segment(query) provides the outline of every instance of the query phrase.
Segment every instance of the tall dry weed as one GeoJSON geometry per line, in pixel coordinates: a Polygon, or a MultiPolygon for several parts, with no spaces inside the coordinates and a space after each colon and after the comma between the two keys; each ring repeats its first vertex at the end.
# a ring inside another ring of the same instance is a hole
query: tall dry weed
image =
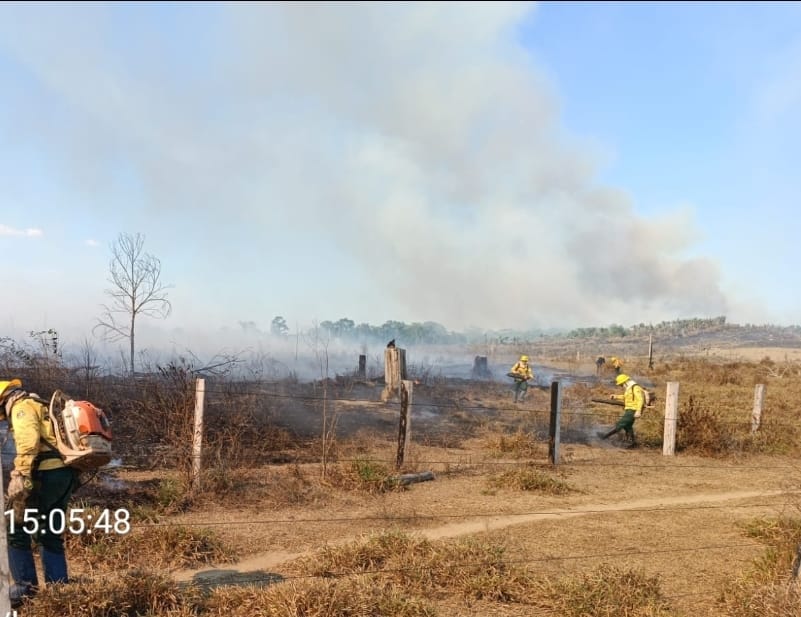
{"type": "Polygon", "coordinates": [[[648,577],[639,572],[605,564],[590,572],[574,577],[565,577],[548,588],[552,607],[562,617],[667,617],[675,614],[661,590],[660,577],[648,577]]]}
{"type": "Polygon", "coordinates": [[[439,614],[428,600],[413,595],[398,587],[378,582],[371,576],[352,576],[341,579],[309,580],[296,580],[280,583],[265,589],[228,587],[216,589],[205,602],[202,616],[249,617],[435,617],[439,614]]]}
{"type": "Polygon", "coordinates": [[[729,425],[724,420],[720,411],[702,406],[695,401],[694,397],[690,396],[680,412],[677,423],[677,442],[678,448],[702,455],[713,456],[724,454],[730,450],[734,440],[729,425]]]}
{"type": "Polygon", "coordinates": [[[515,432],[510,434],[501,432],[491,433],[485,439],[489,451],[489,455],[496,458],[513,458],[518,459],[522,458],[531,459],[542,456],[543,452],[547,450],[547,446],[532,433],[519,428],[515,432]]]}
{"type": "Polygon", "coordinates": [[[410,593],[424,597],[442,597],[454,594],[459,596],[505,602],[526,602],[529,594],[528,585],[531,580],[530,574],[504,560],[505,548],[481,539],[463,539],[456,542],[432,541],[413,537],[401,532],[387,532],[341,546],[325,548],[313,556],[296,561],[293,567],[301,574],[316,576],[336,576],[371,573],[382,581],[388,581],[410,593]]]}
{"type": "Polygon", "coordinates": [[[801,586],[798,580],[793,579],[793,573],[801,543],[801,518],[783,516],[776,518],[757,518],[747,523],[744,528],[745,534],[766,544],[766,548],[762,555],[755,560],[752,565],[724,586],[720,594],[719,605],[726,615],[732,617],[801,617],[801,586]]]}
{"type": "Polygon", "coordinates": [[[552,495],[564,495],[574,490],[564,481],[531,465],[527,465],[511,469],[489,477],[487,481],[492,488],[506,488],[552,495]]]}
{"type": "Polygon", "coordinates": [[[148,526],[134,525],[132,531],[124,535],[99,533],[69,534],[66,538],[67,549],[71,563],[81,571],[88,573],[100,573],[112,571],[122,571],[133,568],[151,568],[170,569],[194,567],[233,561],[234,553],[212,530],[175,525],[158,525],[148,526]]]}
{"type": "Polygon", "coordinates": [[[181,588],[165,575],[156,573],[151,570],[127,570],[122,573],[90,579],[80,577],[67,584],[48,585],[41,589],[34,599],[20,608],[19,614],[25,617],[135,617],[139,616],[168,617],[187,617],[197,614],[196,607],[202,601],[199,590],[192,588],[181,588]]]}

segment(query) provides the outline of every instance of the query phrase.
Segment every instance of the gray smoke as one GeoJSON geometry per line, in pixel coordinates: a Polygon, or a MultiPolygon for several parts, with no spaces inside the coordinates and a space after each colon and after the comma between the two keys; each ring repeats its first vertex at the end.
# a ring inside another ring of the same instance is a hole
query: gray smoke
{"type": "MultiPolygon", "coordinates": [[[[108,212],[109,200],[136,187],[136,196],[117,204],[137,213],[126,224],[141,223],[149,234],[184,247],[197,271],[223,266],[232,279],[244,280],[243,271],[270,277],[276,260],[294,269],[290,274],[320,282],[329,298],[317,303],[315,316],[325,320],[370,310],[372,324],[392,319],[440,321],[450,327],[544,327],[655,321],[685,316],[726,314],[727,304],[714,260],[686,255],[696,238],[691,215],[678,211],[659,221],[641,217],[623,191],[596,186],[594,154],[576,143],[560,126],[558,94],[535,61],[515,40],[515,29],[534,9],[522,3],[305,5],[248,3],[192,7],[194,17],[173,18],[175,31],[160,30],[142,7],[133,10],[124,39],[115,39],[114,7],[5,6],[0,24],[0,49],[35,77],[41,89],[61,103],[63,117],[48,116],[40,103],[25,100],[11,143],[27,140],[44,147],[63,172],[63,181],[87,195],[87,213],[108,212]],[[215,251],[214,246],[240,238],[241,251],[215,251]]],[[[210,301],[229,292],[227,276],[218,276],[195,294],[210,301]]],[[[267,291],[247,290],[241,303],[266,301],[267,291]]],[[[276,284],[270,297],[284,293],[276,284]]]]}

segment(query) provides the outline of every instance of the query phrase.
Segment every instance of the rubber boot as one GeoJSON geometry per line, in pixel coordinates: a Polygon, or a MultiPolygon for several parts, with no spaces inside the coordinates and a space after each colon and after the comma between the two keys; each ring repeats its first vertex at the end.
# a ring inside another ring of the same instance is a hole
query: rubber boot
{"type": "Polygon", "coordinates": [[[26,597],[31,597],[35,595],[38,582],[32,551],[20,549],[9,546],[8,551],[9,567],[14,583],[11,585],[9,595],[10,596],[11,608],[18,608],[26,597]]]}
{"type": "Polygon", "coordinates": [[[67,566],[65,554],[54,552],[41,548],[41,558],[43,566],[45,583],[64,583],[68,582],[67,566]]]}
{"type": "Polygon", "coordinates": [[[619,429],[613,429],[606,433],[599,432],[597,433],[598,437],[605,440],[606,439],[617,433],[619,429]]]}

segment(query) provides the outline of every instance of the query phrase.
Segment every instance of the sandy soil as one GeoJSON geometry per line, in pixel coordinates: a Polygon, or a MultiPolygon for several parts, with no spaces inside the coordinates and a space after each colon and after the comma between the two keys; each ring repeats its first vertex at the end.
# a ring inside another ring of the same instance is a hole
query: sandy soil
{"type": "MultiPolygon", "coordinates": [[[[288,563],[294,558],[314,552],[322,546],[348,542],[368,534],[393,528],[441,541],[480,533],[506,547],[508,558],[554,575],[587,570],[602,563],[635,568],[648,575],[660,575],[665,593],[672,598],[675,606],[694,615],[713,610],[715,592],[725,581],[763,551],[763,547],[743,535],[741,524],[760,515],[775,515],[801,504],[797,492],[799,470],[794,460],[755,457],[733,463],[682,456],[665,457],[658,451],[643,449],[633,450],[576,444],[564,447],[562,464],[553,472],[574,490],[562,497],[491,487],[487,479],[513,461],[485,460],[486,449],[479,438],[462,449],[417,448],[419,464],[436,469],[436,480],[412,485],[405,491],[377,495],[348,493],[333,503],[264,509],[257,507],[196,512],[178,518],[184,522],[216,524],[218,533],[241,549],[238,563],[173,573],[178,581],[225,582],[263,577],[278,578],[289,575],[288,563]],[[455,462],[471,460],[470,465],[455,462]]],[[[459,615],[489,614],[487,606],[449,607],[459,615]]],[[[514,606],[492,614],[516,615],[514,606]]]]}

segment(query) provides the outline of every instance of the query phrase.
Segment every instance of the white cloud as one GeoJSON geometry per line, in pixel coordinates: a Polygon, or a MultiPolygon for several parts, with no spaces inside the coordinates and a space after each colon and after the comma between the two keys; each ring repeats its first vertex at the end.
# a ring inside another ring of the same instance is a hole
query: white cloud
{"type": "Polygon", "coordinates": [[[0,236],[34,237],[40,237],[43,235],[43,231],[36,228],[18,229],[0,224],[0,236]]]}
{"type": "Polygon", "coordinates": [[[95,247],[99,246],[99,244],[96,240],[92,239],[88,239],[85,241],[85,245],[91,247],[95,247]]]}

